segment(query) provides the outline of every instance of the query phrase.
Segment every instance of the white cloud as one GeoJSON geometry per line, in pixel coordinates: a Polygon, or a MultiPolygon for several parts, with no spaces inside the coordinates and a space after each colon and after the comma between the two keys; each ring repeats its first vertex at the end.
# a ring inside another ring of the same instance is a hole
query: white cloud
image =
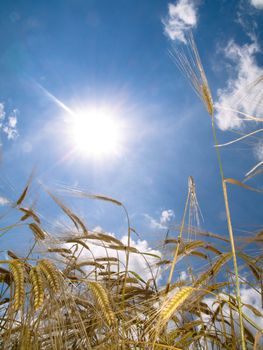
{"type": "Polygon", "coordinates": [[[4,197],[0,196],[0,206],[2,206],[6,205],[10,203],[8,199],[4,197]]]}
{"type": "Polygon", "coordinates": [[[167,210],[162,211],[160,219],[161,224],[165,225],[171,221],[174,217],[174,214],[173,210],[169,209],[167,210]]]}
{"type": "Polygon", "coordinates": [[[263,141],[259,141],[254,150],[255,155],[258,161],[263,161],[263,141]]]}
{"type": "MultiPolygon", "coordinates": [[[[240,290],[240,294],[242,303],[245,304],[250,305],[263,314],[261,296],[261,292],[249,287],[241,287],[240,290]]],[[[263,317],[257,316],[255,314],[251,309],[244,305],[243,308],[243,313],[253,321],[256,323],[259,328],[263,329],[263,317]]],[[[255,337],[256,332],[255,328],[251,326],[248,322],[249,321],[245,321],[245,323],[248,328],[252,333],[255,337]]],[[[260,343],[262,346],[262,340],[261,338],[260,343]]]]}
{"type": "Polygon", "coordinates": [[[235,75],[228,80],[226,88],[218,90],[218,100],[216,104],[217,112],[216,116],[219,127],[223,130],[239,128],[243,126],[243,119],[231,110],[236,110],[240,112],[254,116],[257,116],[262,109],[262,82],[252,88],[251,84],[263,74],[263,69],[257,65],[255,54],[259,52],[260,48],[255,39],[252,43],[240,46],[231,40],[225,49],[225,55],[232,63],[232,71],[235,75]]]}
{"type": "MultiPolygon", "coordinates": [[[[144,257],[141,255],[131,253],[129,261],[129,270],[134,271],[140,275],[145,281],[152,278],[152,272],[155,277],[157,270],[161,270],[155,265],[160,259],[150,256],[145,256],[148,262],[146,262],[144,257]],[[150,266],[152,271],[150,271],[149,266],[150,266]]],[[[151,248],[146,240],[140,240],[135,241],[131,240],[131,246],[135,248],[139,251],[142,252],[156,255],[160,257],[162,256],[161,252],[157,250],[151,248]]],[[[127,236],[125,236],[120,239],[125,244],[127,244],[127,236]]],[[[126,256],[124,251],[121,259],[124,263],[126,256]]],[[[159,280],[161,276],[159,273],[159,280]]]]}
{"type": "Polygon", "coordinates": [[[263,0],[250,0],[252,6],[253,6],[258,9],[263,9],[263,0]]]}
{"type": "Polygon", "coordinates": [[[148,214],[144,214],[144,216],[149,222],[150,227],[154,229],[163,229],[165,228],[160,222],[149,215],[148,214]]]}
{"type": "Polygon", "coordinates": [[[18,136],[17,121],[18,110],[16,109],[13,110],[8,116],[7,121],[6,118],[6,114],[4,104],[0,102],[0,131],[1,129],[3,133],[6,134],[8,140],[12,140],[16,138],[18,136]]]}
{"type": "Polygon", "coordinates": [[[5,113],[4,104],[0,102],[0,124],[5,118],[5,113]]]}
{"type": "Polygon", "coordinates": [[[185,33],[192,28],[196,26],[197,21],[196,6],[193,0],[178,0],[175,4],[170,3],[168,6],[168,14],[167,18],[163,21],[165,32],[169,37],[170,39],[174,40],[178,40],[185,43],[186,42],[185,33]]]}
{"type": "Polygon", "coordinates": [[[184,271],[179,271],[179,281],[187,281],[189,279],[189,275],[186,271],[182,270],[184,271]]]}
{"type": "MultiPolygon", "coordinates": [[[[129,256],[129,271],[132,271],[136,273],[145,281],[153,278],[153,275],[155,278],[158,270],[158,274],[157,281],[161,279],[161,269],[155,264],[159,261],[158,257],[162,258],[161,252],[150,247],[148,242],[145,240],[139,240],[135,241],[131,239],[130,245],[135,248],[141,253],[146,253],[155,255],[157,257],[146,255],[144,256],[141,254],[131,252],[129,256]]],[[[104,246],[95,244],[94,240],[87,240],[86,242],[92,252],[92,254],[88,251],[86,249],[82,250],[79,256],[79,262],[88,260],[93,261],[95,257],[95,259],[105,257],[114,257],[119,259],[120,263],[120,267],[124,272],[126,260],[126,251],[111,249],[107,248],[107,252],[104,246]]],[[[125,245],[127,245],[128,237],[124,236],[119,240],[125,245]]],[[[97,226],[93,232],[104,233],[101,227],[97,226]]],[[[88,266],[85,268],[84,266],[82,269],[88,272],[94,269],[88,266]]],[[[111,271],[117,272],[117,266],[111,266],[111,271]]],[[[115,237],[114,233],[109,233],[105,233],[109,236],[115,237]]],[[[68,248],[73,244],[66,243],[64,246],[68,248]]]]}
{"type": "Polygon", "coordinates": [[[7,125],[6,124],[3,128],[3,132],[7,135],[7,139],[10,140],[14,140],[18,135],[18,134],[17,130],[12,128],[7,125]]]}
{"type": "MultiPolygon", "coordinates": [[[[240,290],[241,301],[243,305],[242,311],[246,316],[256,324],[259,328],[263,329],[263,317],[257,316],[255,314],[251,309],[244,304],[250,305],[260,312],[262,313],[261,296],[261,292],[249,287],[241,287],[240,290]]],[[[215,302],[217,300],[213,297],[208,297],[203,300],[208,306],[211,310],[215,311],[219,304],[215,302]]],[[[239,317],[237,312],[233,312],[233,316],[235,320],[235,324],[236,332],[239,332],[240,327],[239,326],[239,317]]],[[[246,327],[250,330],[255,337],[256,330],[248,321],[244,319],[244,323],[246,327]]],[[[222,309],[223,313],[225,317],[229,317],[229,308],[226,302],[222,309]]],[[[203,319],[208,322],[211,316],[206,314],[202,314],[203,319]]],[[[228,299],[224,293],[220,294],[221,299],[228,299]]],[[[223,325],[219,321],[217,324],[218,330],[223,325]]],[[[259,343],[262,345],[262,338],[259,343]]],[[[228,329],[229,325],[226,325],[227,330],[228,329]]]]}
{"type": "Polygon", "coordinates": [[[251,178],[263,172],[263,141],[259,141],[254,148],[254,153],[255,157],[258,161],[257,165],[256,163],[245,175],[247,180],[248,179],[251,178]]]}
{"type": "Polygon", "coordinates": [[[14,128],[16,128],[17,122],[17,117],[14,115],[10,116],[8,119],[8,123],[9,127],[14,128]]]}
{"type": "Polygon", "coordinates": [[[168,228],[168,224],[174,219],[174,211],[170,209],[166,209],[168,210],[163,210],[158,220],[154,218],[147,214],[144,214],[144,216],[149,222],[151,228],[156,229],[166,229],[168,228]]]}

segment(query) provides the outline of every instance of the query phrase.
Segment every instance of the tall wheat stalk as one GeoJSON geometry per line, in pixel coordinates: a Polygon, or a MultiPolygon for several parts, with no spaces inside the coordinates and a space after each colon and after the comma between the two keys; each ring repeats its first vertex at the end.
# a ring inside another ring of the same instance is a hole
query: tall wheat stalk
{"type": "Polygon", "coordinates": [[[223,194],[227,220],[228,229],[231,246],[235,276],[235,285],[236,299],[238,304],[238,308],[240,327],[242,350],[246,350],[246,346],[242,310],[242,305],[240,293],[240,287],[238,267],[234,237],[229,204],[228,195],[219,148],[216,134],[214,110],[214,105],[211,93],[204,69],[203,68],[199,54],[192,34],[190,33],[188,41],[189,45],[189,49],[188,54],[175,49],[175,54],[173,57],[177,65],[190,82],[193,88],[206,107],[207,111],[211,118],[212,124],[212,130],[219,168],[220,172],[223,194]]]}
{"type": "Polygon", "coordinates": [[[214,113],[211,114],[212,122],[212,128],[217,157],[219,166],[222,185],[224,200],[227,219],[228,228],[229,236],[231,247],[233,258],[233,262],[235,274],[236,300],[237,298],[240,327],[242,345],[242,349],[246,350],[246,344],[245,340],[244,329],[242,309],[242,305],[240,291],[240,287],[238,267],[236,252],[234,237],[229,204],[228,198],[228,194],[226,185],[221,158],[220,151],[219,151],[217,138],[215,126],[214,113]]]}

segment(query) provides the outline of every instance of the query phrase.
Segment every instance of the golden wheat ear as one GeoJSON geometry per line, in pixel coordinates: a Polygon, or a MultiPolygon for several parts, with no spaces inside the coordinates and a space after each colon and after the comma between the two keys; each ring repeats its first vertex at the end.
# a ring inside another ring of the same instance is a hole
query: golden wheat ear
{"type": "Polygon", "coordinates": [[[60,278],[58,270],[56,268],[49,260],[44,259],[39,261],[38,266],[40,270],[43,274],[48,282],[51,288],[55,293],[59,291],[60,287],[60,278]]]}
{"type": "Polygon", "coordinates": [[[103,313],[106,321],[109,326],[113,326],[116,324],[116,320],[115,315],[112,309],[109,298],[104,288],[100,283],[96,282],[89,282],[88,285],[99,306],[100,306],[103,313]]]}
{"type": "Polygon", "coordinates": [[[192,32],[189,32],[186,43],[187,47],[185,50],[182,46],[177,47],[175,44],[170,52],[171,57],[183,74],[187,79],[193,89],[204,104],[210,116],[214,115],[214,104],[211,92],[201,60],[196,46],[192,32]]]}
{"type": "Polygon", "coordinates": [[[153,335],[153,343],[155,343],[158,336],[162,330],[166,325],[173,315],[182,305],[194,291],[194,288],[190,287],[184,287],[179,291],[174,295],[174,296],[166,298],[160,308],[158,318],[157,317],[157,322],[152,335],[153,335]]]}
{"type": "Polygon", "coordinates": [[[43,230],[40,226],[35,223],[31,223],[28,225],[31,230],[34,234],[36,239],[39,240],[44,240],[46,236],[45,232],[43,230]]]}
{"type": "Polygon", "coordinates": [[[16,260],[9,262],[9,266],[14,280],[14,307],[15,311],[18,311],[24,304],[25,297],[24,278],[24,268],[23,263],[17,260],[16,260]]]}
{"type": "Polygon", "coordinates": [[[43,304],[44,298],[44,291],[42,278],[40,269],[37,265],[36,267],[33,267],[30,272],[30,279],[32,286],[32,290],[34,301],[34,309],[36,310],[43,304]]]}
{"type": "Polygon", "coordinates": [[[15,204],[15,207],[19,207],[24,201],[28,193],[30,187],[32,183],[35,173],[35,169],[33,169],[25,186],[21,194],[17,200],[15,204]]]}

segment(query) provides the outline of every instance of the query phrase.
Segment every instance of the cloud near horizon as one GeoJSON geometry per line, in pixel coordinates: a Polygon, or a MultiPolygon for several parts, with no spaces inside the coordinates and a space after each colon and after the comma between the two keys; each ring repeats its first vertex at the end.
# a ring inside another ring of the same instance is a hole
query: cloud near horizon
{"type": "Polygon", "coordinates": [[[186,32],[190,30],[196,26],[197,22],[197,10],[196,5],[193,0],[180,0],[175,3],[168,3],[168,15],[163,21],[165,32],[171,40],[177,40],[186,43],[186,38],[185,36],[186,32]]]}
{"type": "MultiPolygon", "coordinates": [[[[129,258],[129,271],[132,271],[138,274],[145,282],[153,278],[158,273],[157,281],[161,280],[161,276],[162,270],[155,264],[160,260],[157,258],[162,256],[161,252],[153,248],[149,245],[148,241],[139,239],[135,241],[132,238],[130,243],[132,247],[136,249],[141,253],[147,253],[145,255],[131,252],[129,258]],[[147,254],[151,254],[155,256],[153,256],[147,254]]],[[[84,249],[80,251],[79,262],[89,260],[93,261],[95,257],[95,259],[109,256],[118,258],[120,262],[120,265],[124,270],[126,261],[126,252],[124,251],[107,248],[106,250],[103,246],[93,244],[90,240],[88,245],[92,253],[84,249]]],[[[94,228],[94,232],[98,232],[106,234],[113,237],[117,236],[113,233],[104,232],[100,226],[94,228]]],[[[128,237],[123,235],[119,240],[125,245],[127,245],[128,237]]],[[[83,270],[90,271],[93,269],[89,267],[84,267],[83,270]]],[[[117,272],[117,267],[112,266],[111,270],[117,272]]],[[[73,244],[66,243],[64,246],[68,248],[73,244]]]]}
{"type": "MultiPolygon", "coordinates": [[[[253,307],[257,310],[262,314],[261,292],[255,288],[245,286],[241,286],[240,291],[241,298],[243,305],[243,313],[247,316],[258,325],[259,329],[263,327],[263,317],[256,315],[251,308],[247,307],[247,305],[251,305],[253,307]]],[[[209,309],[215,312],[219,304],[215,302],[217,300],[213,297],[208,297],[203,300],[209,307],[209,309]]],[[[248,321],[244,320],[244,324],[250,331],[254,337],[256,334],[256,329],[250,325],[248,321]]],[[[240,329],[239,322],[238,313],[234,311],[233,316],[235,320],[235,326],[237,332],[239,327],[240,329]]],[[[227,303],[225,303],[222,308],[222,311],[227,318],[229,315],[229,309],[227,303]]],[[[203,319],[208,322],[210,318],[210,316],[206,314],[203,314],[203,319]]],[[[218,329],[222,328],[220,322],[218,322],[218,329]]],[[[222,293],[221,297],[226,299],[226,295],[222,293]]],[[[231,332],[229,325],[226,325],[227,330],[229,327],[229,332],[231,332]]],[[[258,342],[263,345],[262,339],[258,342]]]]}

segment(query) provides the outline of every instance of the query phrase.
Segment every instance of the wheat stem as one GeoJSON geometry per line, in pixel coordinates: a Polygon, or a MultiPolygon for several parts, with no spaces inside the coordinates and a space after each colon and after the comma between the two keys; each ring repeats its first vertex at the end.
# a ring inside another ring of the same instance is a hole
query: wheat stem
{"type": "Polygon", "coordinates": [[[237,260],[236,253],[235,245],[234,236],[229,205],[228,196],[226,185],[224,178],[224,174],[223,169],[220,152],[219,150],[218,143],[215,126],[214,114],[212,114],[212,127],[213,135],[215,146],[219,167],[222,185],[224,200],[227,219],[228,229],[231,247],[232,252],[235,275],[236,297],[238,305],[238,309],[240,326],[241,338],[242,350],[246,350],[246,344],[245,339],[243,319],[242,310],[242,305],[240,293],[240,289],[239,276],[237,260]]]}
{"type": "Polygon", "coordinates": [[[188,187],[188,193],[183,216],[182,223],[180,228],[180,232],[178,237],[178,241],[174,255],[170,271],[166,287],[165,293],[168,294],[170,287],[171,282],[173,274],[177,259],[180,246],[181,242],[182,234],[184,229],[184,225],[187,211],[189,199],[190,197],[190,190],[188,187]]]}

